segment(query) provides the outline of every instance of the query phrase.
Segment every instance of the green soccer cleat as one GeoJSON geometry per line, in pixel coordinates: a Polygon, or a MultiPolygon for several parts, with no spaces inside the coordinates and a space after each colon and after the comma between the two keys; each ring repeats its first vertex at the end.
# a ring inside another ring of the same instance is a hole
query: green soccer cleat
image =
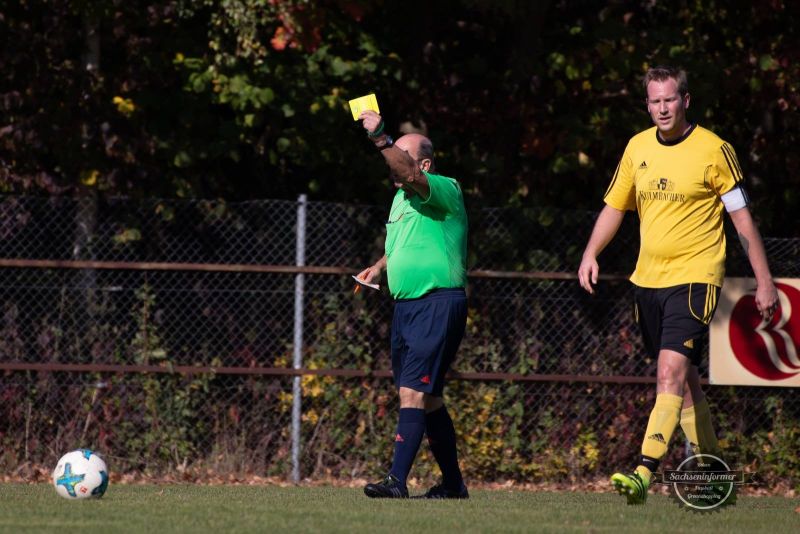
{"type": "Polygon", "coordinates": [[[627,505],[643,504],[646,502],[649,483],[644,481],[638,473],[634,473],[630,475],[619,473],[614,473],[611,478],[611,482],[614,488],[619,494],[627,496],[627,505]]]}

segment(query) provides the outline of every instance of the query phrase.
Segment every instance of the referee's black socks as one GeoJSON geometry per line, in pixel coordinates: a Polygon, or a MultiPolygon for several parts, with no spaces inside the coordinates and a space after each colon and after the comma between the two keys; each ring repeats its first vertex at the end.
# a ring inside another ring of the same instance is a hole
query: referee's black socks
{"type": "Polygon", "coordinates": [[[445,406],[427,414],[425,418],[425,430],[431,450],[441,470],[443,478],[443,485],[449,490],[456,492],[460,491],[463,485],[463,478],[458,463],[455,429],[451,418],[445,406]]]}
{"type": "Polygon", "coordinates": [[[390,472],[405,486],[407,478],[425,432],[426,424],[426,418],[424,409],[412,408],[401,408],[399,414],[399,421],[397,427],[393,464],[390,472]]]}

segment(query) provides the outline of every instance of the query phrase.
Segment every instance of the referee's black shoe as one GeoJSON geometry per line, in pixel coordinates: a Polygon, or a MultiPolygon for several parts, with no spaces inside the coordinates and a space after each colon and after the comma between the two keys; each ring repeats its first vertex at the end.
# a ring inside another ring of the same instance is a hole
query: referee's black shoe
{"type": "Polygon", "coordinates": [[[469,494],[467,488],[463,483],[458,490],[449,489],[442,484],[439,484],[432,487],[424,494],[419,496],[415,496],[414,498],[423,499],[469,499],[469,494]]]}
{"type": "Polygon", "coordinates": [[[388,474],[382,482],[367,484],[364,488],[364,493],[371,498],[409,498],[407,487],[398,480],[395,476],[388,474]]]}

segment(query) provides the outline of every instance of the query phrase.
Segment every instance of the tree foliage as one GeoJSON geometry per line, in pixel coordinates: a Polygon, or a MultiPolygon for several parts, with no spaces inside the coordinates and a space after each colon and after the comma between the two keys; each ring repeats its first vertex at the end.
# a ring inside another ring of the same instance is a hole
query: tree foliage
{"type": "Polygon", "coordinates": [[[144,7],[119,0],[76,1],[23,0],[0,10],[0,26],[6,38],[0,56],[4,77],[0,85],[0,182],[6,192],[79,194],[88,190],[108,194],[231,198],[291,198],[304,191],[319,199],[377,202],[386,201],[385,170],[347,111],[347,100],[375,91],[391,131],[425,131],[434,141],[441,171],[461,179],[473,203],[572,206],[594,210],[629,136],[649,124],[639,80],[647,66],[662,63],[682,64],[690,73],[691,117],[736,146],[765,233],[793,236],[800,227],[797,154],[800,69],[796,3],[774,0],[729,3],[716,0],[684,0],[676,2],[457,0],[392,2],[385,0],[157,0],[144,7]]]}

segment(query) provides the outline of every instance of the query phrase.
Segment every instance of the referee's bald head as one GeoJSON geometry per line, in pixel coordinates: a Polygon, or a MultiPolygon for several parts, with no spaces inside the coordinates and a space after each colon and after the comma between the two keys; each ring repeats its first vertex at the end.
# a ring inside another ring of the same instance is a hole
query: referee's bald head
{"type": "Polygon", "coordinates": [[[412,133],[401,136],[395,143],[395,147],[407,152],[417,163],[425,171],[433,171],[435,167],[434,162],[434,155],[433,146],[431,140],[423,135],[416,133],[412,133]]]}

